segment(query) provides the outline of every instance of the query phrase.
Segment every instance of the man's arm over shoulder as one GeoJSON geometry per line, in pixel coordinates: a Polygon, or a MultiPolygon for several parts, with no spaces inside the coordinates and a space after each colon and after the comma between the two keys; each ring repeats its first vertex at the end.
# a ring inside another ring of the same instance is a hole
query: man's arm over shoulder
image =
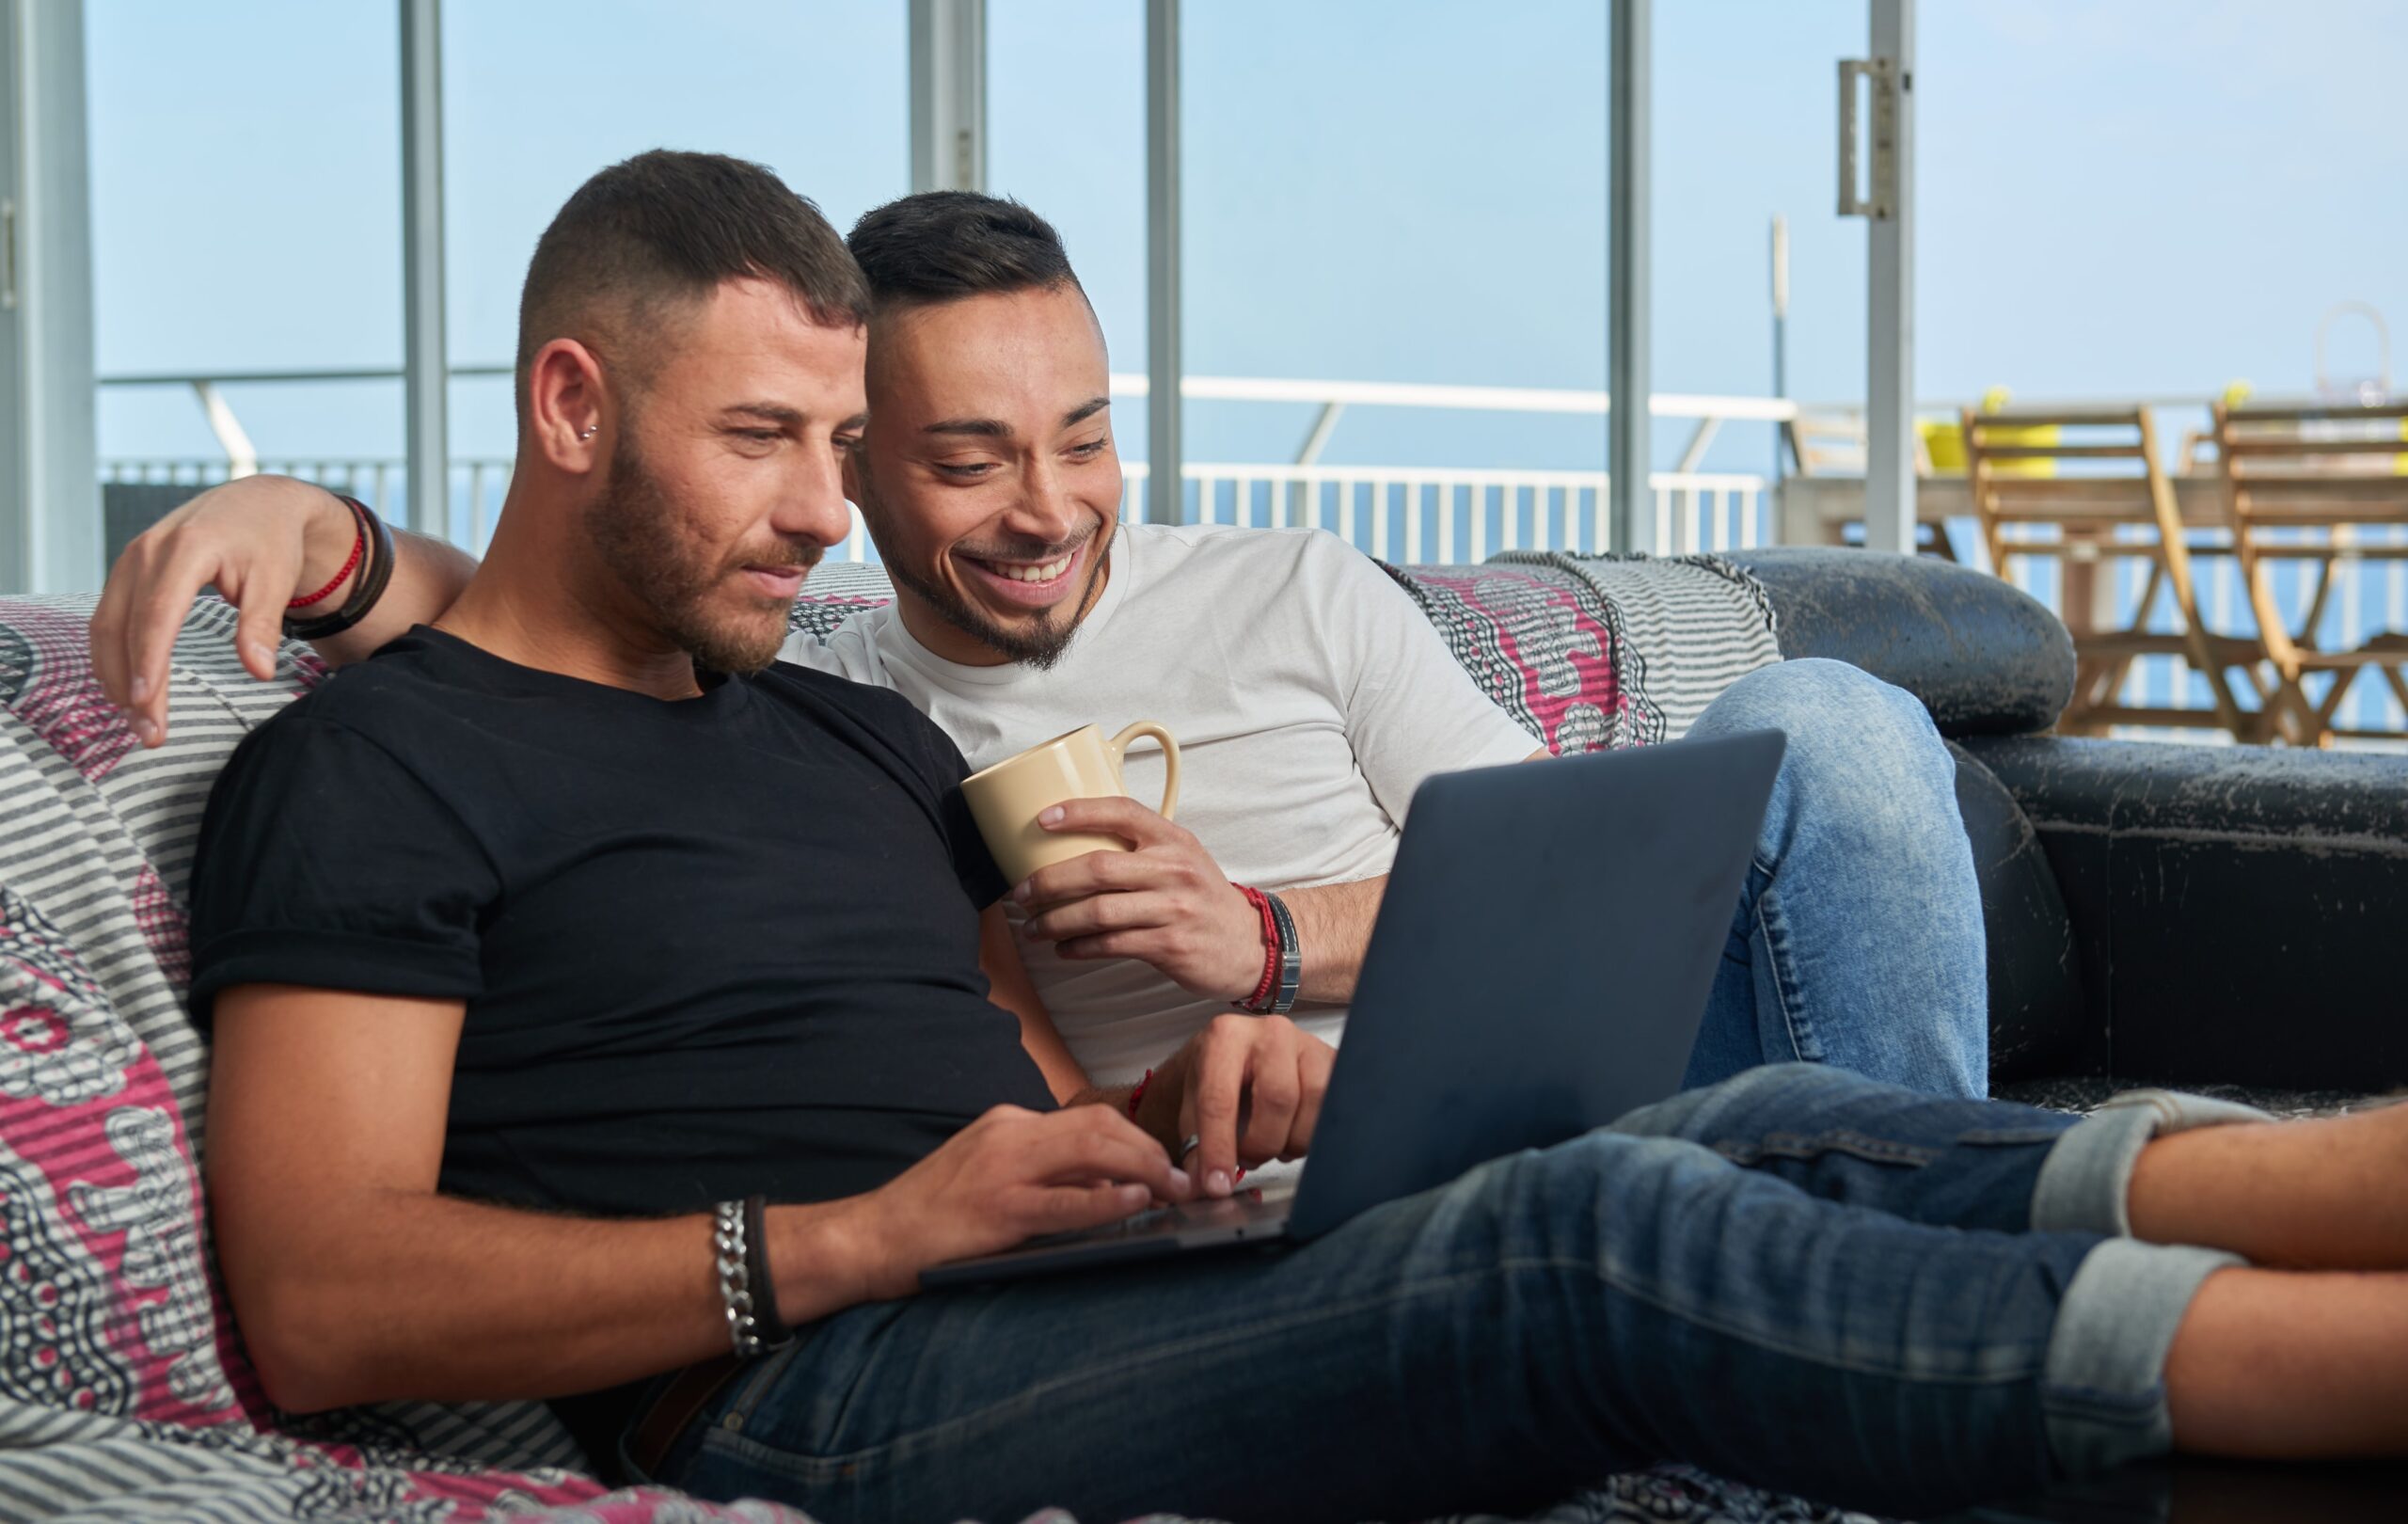
{"type": "MultiPolygon", "coordinates": [[[[201,587],[213,585],[241,611],[235,640],[244,666],[261,682],[275,679],[275,651],[288,603],[326,590],[310,611],[338,610],[368,567],[350,559],[359,537],[352,514],[324,488],[284,477],[260,475],[230,482],[199,494],[132,542],[114,565],[90,621],[89,641],[95,675],[145,745],[157,746],[166,738],[168,668],[174,642],[201,587]]],[[[364,658],[415,624],[430,622],[451,605],[477,567],[475,559],[440,540],[395,531],[393,565],[384,593],[357,626],[314,645],[321,657],[337,665],[364,658]]]]}

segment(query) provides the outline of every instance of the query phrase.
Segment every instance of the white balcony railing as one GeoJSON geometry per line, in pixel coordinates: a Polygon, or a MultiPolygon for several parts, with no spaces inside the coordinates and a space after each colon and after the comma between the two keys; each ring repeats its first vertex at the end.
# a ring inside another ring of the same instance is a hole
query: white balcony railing
{"type": "MultiPolygon", "coordinates": [[[[1297,459],[1288,462],[1185,464],[1180,519],[1324,527],[1376,556],[1407,561],[1479,561],[1497,549],[1522,548],[1602,551],[1607,546],[1608,476],[1601,471],[1328,465],[1320,458],[1347,410],[1367,407],[1604,417],[1611,405],[1606,392],[1578,389],[1193,376],[1181,388],[1189,401],[1315,405],[1320,410],[1297,459]]],[[[1774,530],[1765,476],[1698,468],[1720,429],[1730,422],[1780,423],[1796,415],[1795,405],[1775,398],[1656,394],[1650,415],[1689,423],[1688,439],[1673,469],[1651,473],[1658,545],[1674,553],[1768,544],[1774,530]]],[[[401,458],[264,458],[235,416],[229,389],[256,385],[390,383],[399,372],[359,370],[239,374],[160,374],[104,378],[104,388],[189,387],[224,451],[223,458],[119,457],[103,461],[104,481],[206,484],[260,470],[291,472],[341,487],[380,508],[398,501],[407,475],[401,458]]],[[[450,539],[481,551],[506,493],[511,467],[505,458],[469,458],[452,462],[450,539]]],[[[1123,516],[1144,516],[1148,469],[1135,462],[1128,466],[1123,516]]],[[[1110,378],[1114,395],[1140,399],[1149,390],[1146,375],[1122,373],[1110,378]]],[[[848,560],[876,559],[859,526],[835,554],[848,560]]],[[[499,377],[504,367],[463,367],[455,375],[499,377]]]]}
{"type": "MultiPolygon", "coordinates": [[[[1323,527],[1383,560],[1478,563],[1497,550],[1528,548],[1597,553],[1606,549],[1608,476],[1603,472],[1427,468],[1189,463],[1186,517],[1210,524],[1323,527]]],[[[1737,473],[1663,472],[1653,475],[1659,542],[1671,553],[1745,548],[1769,543],[1772,522],[1764,478],[1737,473]]],[[[302,477],[353,494],[381,512],[398,504],[407,473],[399,458],[310,459],[257,461],[257,470],[302,477]]],[[[482,552],[508,488],[512,462],[491,457],[452,462],[453,540],[482,552]]],[[[210,485],[229,479],[223,459],[122,457],[103,461],[104,482],[210,485]]],[[[1144,517],[1149,470],[1142,462],[1124,466],[1123,519],[1144,517]]],[[[876,551],[856,517],[856,532],[832,553],[836,560],[875,561],[876,551]]]]}
{"type": "MultiPolygon", "coordinates": [[[[1604,415],[1609,400],[1594,391],[1190,376],[1183,389],[1191,400],[1317,405],[1322,411],[1297,461],[1185,464],[1180,518],[1203,522],[1324,528],[1383,560],[1474,564],[1504,549],[1597,551],[1607,548],[1608,475],[1603,471],[1330,465],[1317,459],[1339,420],[1350,406],[1604,415]]],[[[1698,468],[1725,423],[1782,423],[1800,415],[1798,405],[1775,398],[1656,395],[1650,413],[1693,423],[1674,468],[1651,475],[1658,544],[1670,553],[1738,549],[1793,540],[1828,540],[1839,517],[1861,514],[1861,481],[1826,476],[1775,487],[1765,476],[1698,468]]],[[[228,452],[222,458],[114,458],[103,462],[105,481],[208,484],[258,469],[299,475],[350,491],[381,509],[399,506],[407,477],[401,458],[258,457],[219,389],[239,382],[391,381],[393,372],[242,377],[144,376],[103,385],[191,385],[228,452]]],[[[2355,645],[2376,629],[2408,630],[2408,564],[2349,565],[2338,575],[2319,630],[2327,645],[2355,645]]],[[[452,539],[482,551],[507,491],[512,464],[505,458],[466,458],[451,463],[452,539]]],[[[2136,662],[2126,690],[2134,703],[2209,708],[2204,682],[2168,657],[2136,662]]],[[[2230,556],[2201,559],[2202,608],[2211,627],[2244,632],[2252,617],[2230,556]]],[[[2341,713],[2344,723],[2372,727],[2408,721],[2383,684],[2363,680],[2341,713]]],[[[2054,610],[2060,599],[2052,566],[2019,560],[2010,579],[2054,610]]],[[[2278,574],[2277,599],[2294,618],[2310,603],[2304,565],[2278,574]]],[[[1144,517],[1149,483],[1144,463],[1126,467],[1123,517],[1144,517]]],[[[2125,571],[2100,618],[2128,619],[2141,590],[2139,569],[2125,571]]],[[[1965,519],[1942,525],[1964,558],[1984,565],[1973,524],[1965,519]]],[[[856,516],[855,532],[834,552],[839,559],[877,559],[856,516]]],[[[2205,413],[2206,398],[2154,399],[2166,414],[2205,413]]],[[[1116,395],[1143,396],[1145,376],[1114,375],[1116,395]]],[[[1816,418],[1861,410],[1812,408],[1816,418]]]]}

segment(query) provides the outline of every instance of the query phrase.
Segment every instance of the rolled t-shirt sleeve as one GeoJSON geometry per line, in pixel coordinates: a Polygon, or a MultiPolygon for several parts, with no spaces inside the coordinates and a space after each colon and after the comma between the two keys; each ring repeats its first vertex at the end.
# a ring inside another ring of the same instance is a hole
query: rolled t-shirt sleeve
{"type": "Polygon", "coordinates": [[[424,782],[375,742],[342,724],[295,710],[279,716],[238,746],[212,791],[199,834],[192,878],[193,1014],[205,1025],[216,992],[239,983],[280,983],[383,994],[466,1000],[483,992],[479,926],[500,888],[490,858],[457,816],[424,782]]]}
{"type": "Polygon", "coordinates": [[[1313,552],[1323,564],[1315,579],[1325,590],[1336,695],[1343,706],[1348,739],[1374,796],[1391,818],[1402,825],[1414,790],[1433,773],[1521,761],[1545,746],[1481,691],[1411,597],[1377,564],[1333,536],[1315,534],[1313,552]]]}

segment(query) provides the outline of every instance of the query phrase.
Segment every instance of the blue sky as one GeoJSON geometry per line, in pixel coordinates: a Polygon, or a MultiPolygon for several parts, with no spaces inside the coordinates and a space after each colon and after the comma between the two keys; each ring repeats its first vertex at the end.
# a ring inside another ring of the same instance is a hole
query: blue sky
{"type": "MultiPolygon", "coordinates": [[[[2354,0],[2281,7],[2207,0],[2026,0],[2011,8],[1931,0],[1921,7],[1919,391],[1950,398],[2005,384],[2024,397],[2211,392],[2240,377],[2271,393],[2308,389],[2319,314],[2353,298],[2408,324],[2397,84],[2408,60],[2408,8],[2354,0]]],[[[1588,0],[1189,0],[1184,43],[1186,347],[1193,373],[1599,388],[1605,381],[1606,5],[1588,0]]],[[[398,364],[401,350],[396,24],[390,0],[87,0],[98,347],[103,373],[398,364]]],[[[731,151],[768,162],[840,225],[908,187],[904,0],[454,0],[445,7],[448,276],[454,363],[508,358],[517,282],[536,233],[569,189],[598,166],[656,143],[731,151]]],[[[1862,394],[1864,227],[1832,214],[1834,59],[1864,51],[1861,0],[1656,0],[1655,373],[1659,389],[1761,394],[1769,389],[1766,222],[1784,212],[1793,235],[1792,393],[1821,400],[1862,394]]],[[[990,0],[991,180],[1060,225],[1123,370],[1144,367],[1142,5],[1136,0],[990,0]]],[[[1355,410],[1331,442],[1332,461],[1595,467],[1606,448],[1599,421],[1355,410]]],[[[398,454],[399,387],[248,388],[233,400],[267,454],[398,454]]],[[[214,452],[189,392],[104,392],[103,454],[214,452]]],[[[1198,404],[1190,410],[1191,457],[1284,459],[1310,422],[1310,409],[1198,404]]],[[[455,452],[508,453],[506,386],[469,380],[455,386],[455,452]]],[[[2334,369],[2371,375],[2376,346],[2363,325],[2335,330],[2334,369]]],[[[1732,430],[1714,461],[1761,469],[1763,434],[1732,430]]],[[[1142,454],[1142,417],[1121,421],[1130,454],[1142,454]]]]}

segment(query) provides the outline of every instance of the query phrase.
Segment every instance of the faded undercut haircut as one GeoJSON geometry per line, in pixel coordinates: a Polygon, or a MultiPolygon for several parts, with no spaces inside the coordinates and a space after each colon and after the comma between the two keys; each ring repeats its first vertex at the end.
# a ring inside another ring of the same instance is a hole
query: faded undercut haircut
{"type": "Polygon", "coordinates": [[[592,344],[635,389],[644,386],[657,367],[667,330],[725,281],[751,276],[785,287],[818,325],[855,327],[865,325],[871,306],[869,291],[843,241],[811,200],[796,193],[764,166],[722,155],[655,149],[608,167],[590,178],[571,196],[539,239],[521,292],[515,390],[520,427],[527,422],[530,371],[536,353],[554,339],[572,338],[592,344]]]}
{"type": "Polygon", "coordinates": [[[879,310],[945,302],[974,295],[1070,287],[1083,293],[1058,234],[1042,217],[1016,200],[952,189],[914,194],[870,211],[856,223],[848,243],[879,310]]]}

